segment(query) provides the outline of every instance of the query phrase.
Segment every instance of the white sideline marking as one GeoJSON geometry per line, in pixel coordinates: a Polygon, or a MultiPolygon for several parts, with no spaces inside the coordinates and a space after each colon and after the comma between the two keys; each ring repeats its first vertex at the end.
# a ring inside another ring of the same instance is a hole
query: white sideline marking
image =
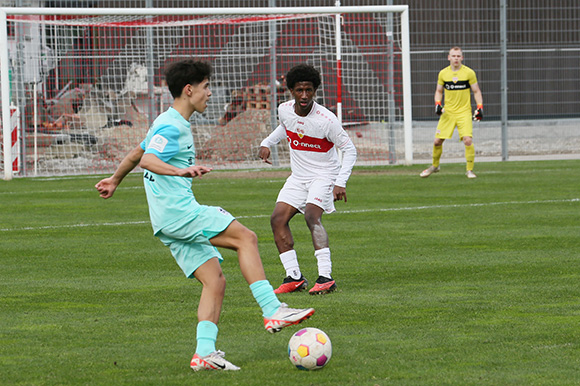
{"type": "MultiPolygon", "coordinates": [[[[345,211],[335,212],[337,214],[349,214],[375,212],[411,211],[416,210],[422,210],[448,208],[481,207],[503,205],[518,205],[541,204],[576,202],[580,202],[580,198],[571,198],[573,199],[553,200],[514,201],[503,202],[481,203],[461,204],[439,205],[409,207],[369,209],[365,209],[345,211]]],[[[110,223],[77,224],[65,225],[48,226],[32,227],[10,228],[0,228],[0,232],[20,231],[31,230],[60,229],[105,226],[114,226],[135,225],[150,224],[149,220],[145,221],[122,222],[110,223]]],[[[240,216],[236,216],[237,219],[252,218],[261,218],[270,217],[270,213],[266,215],[240,216]]]]}

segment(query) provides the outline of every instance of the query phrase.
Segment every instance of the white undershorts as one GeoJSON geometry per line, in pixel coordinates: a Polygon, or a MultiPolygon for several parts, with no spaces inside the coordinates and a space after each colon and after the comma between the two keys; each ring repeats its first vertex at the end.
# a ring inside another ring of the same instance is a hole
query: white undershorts
{"type": "Polygon", "coordinates": [[[333,190],[334,188],[334,183],[332,180],[323,178],[316,179],[306,182],[302,182],[298,181],[291,175],[286,181],[277,198],[277,202],[283,202],[295,208],[303,214],[307,203],[313,204],[321,208],[327,213],[331,213],[335,211],[333,190]]]}

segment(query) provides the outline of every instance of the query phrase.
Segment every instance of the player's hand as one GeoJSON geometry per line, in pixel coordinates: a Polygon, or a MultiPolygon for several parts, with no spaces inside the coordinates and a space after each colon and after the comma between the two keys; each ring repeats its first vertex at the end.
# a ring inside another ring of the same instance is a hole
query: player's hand
{"type": "Polygon", "coordinates": [[[441,101],[436,101],[435,106],[435,113],[438,115],[442,115],[444,111],[444,109],[441,103],[441,101]]]}
{"type": "Polygon", "coordinates": [[[201,178],[202,176],[203,175],[211,171],[213,169],[209,167],[194,165],[180,170],[180,176],[185,177],[190,177],[194,178],[197,177],[201,178]]]}
{"type": "Polygon", "coordinates": [[[473,118],[474,121],[481,121],[483,117],[483,106],[480,104],[478,104],[476,110],[474,111],[473,118]]]}
{"type": "Polygon", "coordinates": [[[261,146],[259,150],[259,154],[257,155],[266,163],[271,164],[273,163],[269,160],[268,159],[271,153],[270,149],[268,147],[262,146],[261,146]]]}
{"type": "Polygon", "coordinates": [[[105,199],[112,197],[118,185],[119,184],[115,183],[112,177],[111,177],[100,180],[95,186],[101,197],[105,199]]]}
{"type": "Polygon", "coordinates": [[[343,200],[346,202],[347,202],[346,188],[342,187],[334,186],[333,190],[334,200],[334,201],[338,201],[343,200]]]}

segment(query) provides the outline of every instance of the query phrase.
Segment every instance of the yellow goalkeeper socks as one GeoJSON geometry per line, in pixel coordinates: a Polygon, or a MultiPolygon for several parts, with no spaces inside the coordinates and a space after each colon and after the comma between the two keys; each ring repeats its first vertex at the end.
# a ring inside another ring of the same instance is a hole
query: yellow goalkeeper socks
{"type": "Polygon", "coordinates": [[[438,167],[440,163],[440,159],[442,155],[443,150],[443,146],[442,145],[438,146],[434,145],[433,148],[433,163],[432,163],[434,167],[438,167]]]}
{"type": "Polygon", "coordinates": [[[475,154],[474,146],[473,144],[469,146],[465,146],[466,169],[467,171],[472,170],[473,170],[474,166],[474,162],[475,154]]]}

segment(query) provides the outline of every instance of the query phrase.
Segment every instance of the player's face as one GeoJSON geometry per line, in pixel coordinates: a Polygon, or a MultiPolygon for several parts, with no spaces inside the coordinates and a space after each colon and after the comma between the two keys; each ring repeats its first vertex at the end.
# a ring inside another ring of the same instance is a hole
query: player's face
{"type": "Polygon", "coordinates": [[[300,116],[306,116],[310,111],[312,109],[313,101],[316,91],[314,87],[312,82],[306,81],[304,82],[297,82],[294,86],[294,88],[290,90],[293,97],[296,102],[295,105],[295,112],[300,116]]]}
{"type": "Polygon", "coordinates": [[[456,68],[461,66],[463,58],[462,51],[460,50],[450,50],[450,51],[448,55],[448,60],[449,60],[452,67],[456,68]]]}
{"type": "Polygon", "coordinates": [[[187,85],[186,90],[189,100],[195,111],[200,113],[204,112],[207,107],[207,103],[209,99],[212,94],[209,88],[209,81],[210,80],[206,79],[200,83],[196,85],[187,85]]]}

